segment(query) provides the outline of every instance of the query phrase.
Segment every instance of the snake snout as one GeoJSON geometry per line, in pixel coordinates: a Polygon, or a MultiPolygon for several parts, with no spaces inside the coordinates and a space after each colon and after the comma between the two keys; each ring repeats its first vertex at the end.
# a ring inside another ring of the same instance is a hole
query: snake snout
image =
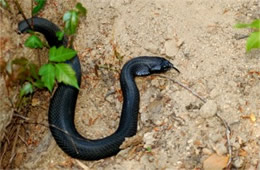
{"type": "Polygon", "coordinates": [[[179,74],[180,72],[172,63],[167,60],[164,60],[162,63],[162,69],[163,71],[167,71],[171,69],[173,69],[177,71],[179,74]]]}

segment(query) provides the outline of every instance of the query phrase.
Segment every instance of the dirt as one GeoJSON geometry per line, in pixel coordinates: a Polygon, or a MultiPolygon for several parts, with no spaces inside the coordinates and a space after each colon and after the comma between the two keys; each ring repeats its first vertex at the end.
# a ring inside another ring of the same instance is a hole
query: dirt
{"type": "MultiPolygon", "coordinates": [[[[89,11],[86,19],[81,20],[74,46],[80,58],[83,72],[81,88],[76,110],[76,125],[81,134],[92,139],[98,139],[113,133],[117,128],[120,117],[122,98],[119,81],[119,72],[125,62],[134,57],[144,55],[155,55],[167,58],[180,70],[180,75],[173,70],[163,75],[181,83],[203,98],[204,102],[187,90],[169,79],[157,76],[136,79],[141,94],[140,111],[137,136],[130,139],[122,151],[115,156],[97,161],[81,161],[70,158],[57,146],[49,131],[45,126],[32,124],[23,125],[26,132],[24,136],[25,142],[19,141],[16,148],[17,153],[10,167],[24,169],[124,169],[210,169],[208,161],[214,166],[220,158],[226,163],[231,156],[231,165],[233,169],[260,169],[260,50],[254,50],[249,53],[245,52],[246,39],[238,38],[249,34],[251,30],[243,29],[235,29],[234,25],[238,22],[250,22],[254,19],[260,18],[260,5],[258,0],[231,0],[227,1],[185,0],[164,0],[158,1],[142,0],[104,0],[100,1],[82,0],[80,1],[89,11]],[[225,121],[231,130],[230,139],[226,136],[227,128],[222,122],[225,121]],[[231,146],[232,156],[228,153],[231,146]],[[219,119],[216,114],[224,120],[219,119]],[[122,60],[117,57],[122,56],[122,60]]],[[[21,16],[11,15],[1,8],[1,59],[7,60],[21,55],[33,58],[38,53],[34,51],[22,48],[26,35],[20,35],[16,33],[18,20],[22,20],[21,16]]],[[[48,101],[50,94],[40,91],[33,96],[33,104],[27,117],[33,122],[47,123],[48,101]]],[[[40,16],[48,19],[62,27],[62,15],[76,4],[71,0],[66,2],[59,0],[49,1],[40,16]]],[[[3,130],[12,118],[11,107],[6,98],[7,92],[2,87],[1,94],[1,102],[0,131],[3,139],[3,130]]],[[[24,1],[21,6],[29,11],[31,3],[24,1]]],[[[1,76],[0,82],[3,87],[4,82],[1,76]]]]}

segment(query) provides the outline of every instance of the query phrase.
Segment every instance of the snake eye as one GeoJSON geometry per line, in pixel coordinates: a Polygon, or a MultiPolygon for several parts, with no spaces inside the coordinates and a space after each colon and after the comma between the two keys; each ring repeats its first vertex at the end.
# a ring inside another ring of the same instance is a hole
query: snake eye
{"type": "Polygon", "coordinates": [[[166,71],[172,69],[173,68],[174,69],[179,73],[181,72],[175,67],[174,66],[174,65],[167,60],[164,60],[161,65],[162,65],[162,71],[166,71]]]}
{"type": "Polygon", "coordinates": [[[166,60],[164,60],[161,65],[162,65],[162,70],[165,71],[169,70],[169,69],[173,68],[173,64],[166,60]]]}

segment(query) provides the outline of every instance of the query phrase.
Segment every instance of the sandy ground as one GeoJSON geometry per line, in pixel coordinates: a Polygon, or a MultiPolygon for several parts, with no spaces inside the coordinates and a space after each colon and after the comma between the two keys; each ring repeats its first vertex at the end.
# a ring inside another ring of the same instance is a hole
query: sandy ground
{"type": "MultiPolygon", "coordinates": [[[[30,141],[27,147],[21,141],[17,147],[17,154],[11,166],[23,169],[88,169],[155,169],[210,169],[209,164],[217,168],[218,160],[226,163],[228,159],[228,147],[232,146],[232,168],[239,169],[260,170],[260,50],[255,50],[250,53],[245,53],[245,39],[238,38],[249,34],[250,30],[238,30],[233,27],[238,21],[249,22],[260,17],[260,6],[258,0],[230,0],[226,1],[188,0],[104,0],[100,1],[82,0],[80,1],[88,10],[88,17],[81,21],[74,45],[81,60],[83,75],[83,81],[77,105],[75,122],[79,131],[85,136],[92,139],[102,138],[112,133],[117,128],[120,117],[122,98],[120,91],[119,76],[118,72],[126,61],[137,56],[146,55],[156,55],[168,58],[181,71],[181,75],[171,71],[164,75],[185,85],[205,99],[205,103],[177,84],[165,78],[154,76],[136,79],[141,94],[140,113],[137,135],[130,144],[116,156],[98,161],[79,161],[72,159],[61,151],[50,134],[49,129],[40,125],[26,125],[25,141],[30,141]],[[227,123],[231,130],[230,141],[226,136],[226,128],[216,114],[222,117],[227,123]],[[123,57],[121,61],[116,57],[115,51],[123,57]]],[[[7,43],[1,43],[1,56],[6,59],[23,54],[33,58],[34,52],[21,48],[26,36],[15,34],[16,24],[21,18],[10,17],[1,8],[1,41],[8,39],[7,43]]],[[[64,12],[72,8],[75,4],[72,0],[65,4],[60,0],[55,0],[48,3],[45,9],[39,16],[45,17],[62,27],[62,16],[64,12]]],[[[34,104],[31,108],[28,116],[31,120],[39,122],[47,122],[48,99],[50,95],[46,92],[37,92],[34,96],[34,104]]],[[[10,108],[5,96],[6,92],[2,88],[1,93],[1,124],[2,128],[9,122],[11,113],[6,113],[10,108]]],[[[24,9],[30,9],[30,3],[25,1],[23,5],[24,9]]]]}

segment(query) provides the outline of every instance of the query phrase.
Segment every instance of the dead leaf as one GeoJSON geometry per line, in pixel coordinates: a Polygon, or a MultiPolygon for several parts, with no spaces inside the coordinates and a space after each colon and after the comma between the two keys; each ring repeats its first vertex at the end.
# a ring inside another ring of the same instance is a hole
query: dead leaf
{"type": "Polygon", "coordinates": [[[256,120],[256,118],[255,114],[251,113],[250,115],[250,119],[253,124],[256,120]]]}
{"type": "Polygon", "coordinates": [[[251,115],[242,115],[241,117],[245,119],[250,119],[251,122],[254,123],[256,122],[256,117],[254,113],[249,114],[251,115]]]}
{"type": "Polygon", "coordinates": [[[120,149],[125,149],[131,146],[132,148],[132,146],[136,146],[143,142],[143,136],[137,135],[135,135],[135,136],[127,138],[126,139],[122,144],[121,143],[120,149]]]}
{"type": "Polygon", "coordinates": [[[239,152],[239,156],[244,156],[244,157],[248,155],[248,154],[244,149],[240,149],[239,152]]]}
{"type": "Polygon", "coordinates": [[[33,106],[37,106],[40,105],[40,100],[37,98],[33,98],[32,101],[31,105],[33,106]]]}
{"type": "Polygon", "coordinates": [[[229,159],[228,156],[220,156],[216,154],[212,154],[211,156],[206,159],[203,163],[203,166],[204,170],[221,170],[226,167],[228,160],[229,159]]]}

